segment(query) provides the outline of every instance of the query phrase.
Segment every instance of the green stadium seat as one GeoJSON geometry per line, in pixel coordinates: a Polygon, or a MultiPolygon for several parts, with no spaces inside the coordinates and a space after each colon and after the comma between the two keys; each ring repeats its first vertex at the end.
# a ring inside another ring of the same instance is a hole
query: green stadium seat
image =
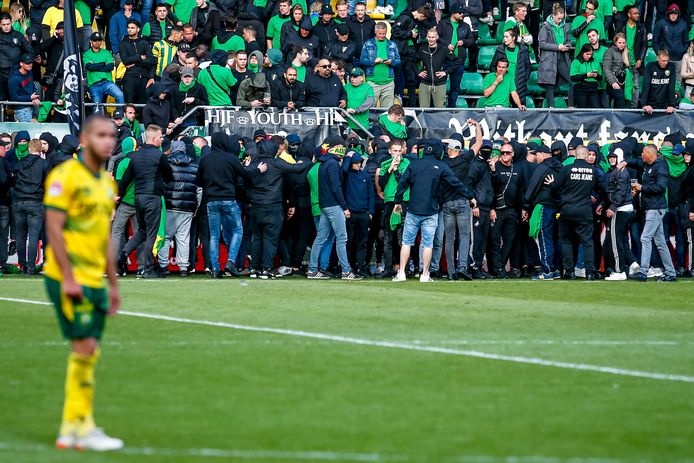
{"type": "Polygon", "coordinates": [[[456,108],[469,108],[467,101],[464,96],[461,95],[460,97],[459,95],[456,101],[456,108]]]}
{"type": "Polygon", "coordinates": [[[476,108],[484,108],[486,99],[485,97],[481,97],[477,100],[476,104],[476,108]]]}
{"type": "Polygon", "coordinates": [[[648,64],[657,60],[657,56],[655,51],[654,49],[649,47],[646,54],[644,61],[644,67],[648,64]]]}
{"type": "Polygon", "coordinates": [[[555,95],[566,96],[568,95],[570,84],[564,84],[562,85],[561,85],[555,89],[555,95]]]}
{"type": "Polygon", "coordinates": [[[484,90],[483,83],[483,77],[478,73],[465,73],[461,81],[461,86],[460,88],[463,94],[470,95],[482,95],[484,90]]]}
{"type": "Polygon", "coordinates": [[[505,21],[498,23],[495,36],[497,41],[499,44],[503,43],[503,37],[505,21]]]}
{"type": "Polygon", "coordinates": [[[490,26],[484,23],[479,23],[477,46],[486,45],[490,45],[499,44],[496,37],[493,37],[491,34],[490,26]]]}
{"type": "Polygon", "coordinates": [[[496,51],[497,46],[491,45],[480,47],[477,60],[477,68],[481,70],[489,70],[491,62],[496,51]]]}
{"type": "Polygon", "coordinates": [[[533,98],[529,96],[526,96],[526,100],[525,102],[526,108],[532,108],[532,109],[536,108],[536,106],[533,98]]]}
{"type": "Polygon", "coordinates": [[[532,71],[529,78],[527,86],[528,93],[533,96],[537,96],[544,95],[544,89],[539,85],[538,80],[538,71],[532,71]]]}
{"type": "MultiPolygon", "coordinates": [[[[562,109],[564,108],[568,108],[568,106],[565,99],[561,97],[555,96],[554,101],[554,108],[558,108],[562,109]]],[[[547,109],[547,101],[543,99],[543,103],[542,107],[547,109]]]]}

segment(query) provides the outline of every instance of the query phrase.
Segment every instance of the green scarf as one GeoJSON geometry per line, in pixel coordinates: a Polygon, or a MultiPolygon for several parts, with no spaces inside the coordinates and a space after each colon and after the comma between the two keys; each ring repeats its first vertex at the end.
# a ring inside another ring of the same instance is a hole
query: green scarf
{"type": "MultiPolygon", "coordinates": [[[[196,157],[200,157],[201,155],[201,150],[197,145],[193,145],[194,147],[196,157]]],[[[244,149],[246,148],[241,148],[244,149]]]]}
{"type": "Polygon", "coordinates": [[[401,139],[407,139],[407,131],[406,127],[401,124],[392,121],[387,117],[387,113],[383,113],[379,118],[379,123],[390,133],[396,138],[401,139]]]}
{"type": "Polygon", "coordinates": [[[541,204],[537,204],[534,208],[531,215],[529,222],[529,237],[534,239],[538,239],[540,231],[542,227],[542,223],[543,207],[541,204]]]}
{"type": "Polygon", "coordinates": [[[684,156],[677,156],[672,154],[673,148],[667,146],[663,146],[660,150],[660,154],[664,157],[667,163],[669,171],[670,176],[674,178],[678,178],[686,171],[687,167],[684,161],[684,156]]]}
{"type": "Polygon", "coordinates": [[[21,160],[29,154],[28,149],[29,144],[27,143],[18,143],[15,147],[15,152],[17,159],[17,160],[21,160]]]}
{"type": "Polygon", "coordinates": [[[602,157],[602,161],[600,162],[600,166],[606,173],[610,171],[611,165],[610,167],[608,156],[611,145],[610,143],[603,145],[601,148],[602,157]]]}
{"type": "Polygon", "coordinates": [[[393,232],[402,222],[402,213],[393,211],[390,218],[390,228],[393,232]]]}
{"type": "Polygon", "coordinates": [[[182,80],[179,84],[179,91],[183,93],[187,93],[192,87],[196,85],[198,79],[194,78],[193,79],[189,85],[184,84],[182,80]]]}
{"type": "Polygon", "coordinates": [[[259,64],[248,64],[248,68],[254,73],[257,73],[259,69],[259,64]]]}
{"type": "Polygon", "coordinates": [[[162,195],[161,200],[162,204],[162,208],[160,217],[160,221],[155,242],[153,246],[152,252],[155,259],[156,259],[159,252],[163,246],[165,242],[166,230],[166,206],[165,199],[162,195]]]}

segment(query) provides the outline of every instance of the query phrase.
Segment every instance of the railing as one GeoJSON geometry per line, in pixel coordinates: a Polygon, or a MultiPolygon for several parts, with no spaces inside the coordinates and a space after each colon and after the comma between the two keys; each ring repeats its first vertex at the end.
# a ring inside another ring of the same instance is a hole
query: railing
{"type": "MultiPolygon", "coordinates": [[[[32,102],[3,101],[2,101],[0,101],[0,122],[10,122],[5,120],[6,107],[16,107],[33,106],[32,102]]],[[[85,103],[84,106],[89,108],[95,107],[97,111],[105,107],[118,107],[133,106],[137,108],[143,108],[146,104],[131,104],[123,103],[125,104],[113,103],[85,103]]]]}

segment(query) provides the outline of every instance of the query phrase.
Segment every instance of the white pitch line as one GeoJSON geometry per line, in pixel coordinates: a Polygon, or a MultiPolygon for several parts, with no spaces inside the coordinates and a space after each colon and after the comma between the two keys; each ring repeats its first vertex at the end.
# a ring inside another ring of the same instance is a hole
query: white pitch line
{"type": "MultiPolygon", "coordinates": [[[[619,368],[580,363],[547,360],[542,358],[495,354],[473,350],[464,350],[433,346],[420,345],[403,342],[374,340],[298,330],[253,326],[203,320],[190,319],[165,315],[126,311],[119,311],[120,314],[129,316],[182,323],[227,328],[242,331],[267,333],[301,337],[356,345],[389,348],[478,358],[516,363],[609,374],[658,380],[694,383],[694,376],[678,375],[619,368]]],[[[51,305],[48,302],[22,299],[0,297],[0,300],[39,305],[51,305]]]]}
{"type": "MultiPolygon", "coordinates": [[[[146,447],[126,447],[114,453],[140,456],[175,457],[230,458],[266,460],[328,461],[351,462],[398,462],[409,461],[409,457],[398,455],[384,455],[377,453],[368,453],[325,451],[256,450],[236,449],[196,448],[185,449],[146,447]]],[[[41,444],[14,444],[0,441],[0,451],[55,452],[55,447],[41,444]]]]}

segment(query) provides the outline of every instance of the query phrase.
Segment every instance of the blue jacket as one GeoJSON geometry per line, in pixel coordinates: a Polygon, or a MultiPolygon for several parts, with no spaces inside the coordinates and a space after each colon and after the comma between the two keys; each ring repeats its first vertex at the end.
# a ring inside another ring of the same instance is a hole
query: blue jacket
{"type": "Polygon", "coordinates": [[[31,101],[31,96],[35,91],[34,81],[32,71],[25,75],[22,75],[19,71],[18,67],[11,72],[8,82],[8,92],[10,101],[29,102],[31,101]]]}
{"type": "Polygon", "coordinates": [[[339,206],[344,210],[348,209],[342,190],[341,173],[338,155],[331,154],[327,154],[320,158],[321,162],[318,173],[319,197],[319,206],[321,209],[329,207],[339,206]]]}
{"type": "Polygon", "coordinates": [[[688,34],[689,32],[689,26],[683,19],[679,18],[673,23],[666,17],[657,21],[653,30],[653,38],[652,42],[654,50],[657,51],[664,49],[668,51],[670,55],[670,60],[679,61],[687,51],[689,44],[688,34]]]}
{"type": "Polygon", "coordinates": [[[353,170],[352,165],[360,161],[365,163],[357,153],[352,156],[348,156],[344,158],[342,166],[344,193],[348,209],[352,212],[367,212],[373,216],[375,209],[374,189],[372,179],[366,171],[362,170],[353,170]]]}
{"type": "Polygon", "coordinates": [[[431,150],[429,146],[425,146],[424,152],[422,157],[411,161],[408,167],[399,179],[397,191],[394,200],[395,204],[401,204],[406,190],[411,187],[408,206],[408,212],[420,216],[430,216],[438,213],[439,187],[444,183],[459,190],[465,198],[472,199],[475,195],[464,183],[459,180],[447,164],[437,158],[443,151],[443,146],[437,142],[432,144],[435,149],[431,150]]]}
{"type": "MultiPolygon", "coordinates": [[[[122,9],[114,14],[110,20],[109,31],[109,37],[111,45],[111,50],[113,54],[119,53],[119,50],[122,39],[127,36],[127,20],[122,9]]],[[[133,12],[130,19],[135,19],[140,22],[140,17],[138,13],[133,12]]]]}
{"type": "Polygon", "coordinates": [[[668,208],[666,197],[666,192],[668,185],[669,171],[667,163],[663,157],[659,155],[651,165],[646,164],[641,158],[633,158],[627,160],[628,166],[643,169],[642,179],[641,182],[642,186],[640,196],[642,210],[664,209],[668,208]]]}
{"type": "MultiPolygon", "coordinates": [[[[377,47],[375,37],[366,41],[361,52],[361,56],[360,61],[361,65],[365,67],[365,73],[366,77],[371,77],[374,73],[375,60],[377,59],[377,47]]],[[[394,41],[387,40],[387,48],[388,58],[391,62],[389,69],[389,77],[394,78],[394,67],[399,66],[401,61],[397,46],[394,41]]]]}

